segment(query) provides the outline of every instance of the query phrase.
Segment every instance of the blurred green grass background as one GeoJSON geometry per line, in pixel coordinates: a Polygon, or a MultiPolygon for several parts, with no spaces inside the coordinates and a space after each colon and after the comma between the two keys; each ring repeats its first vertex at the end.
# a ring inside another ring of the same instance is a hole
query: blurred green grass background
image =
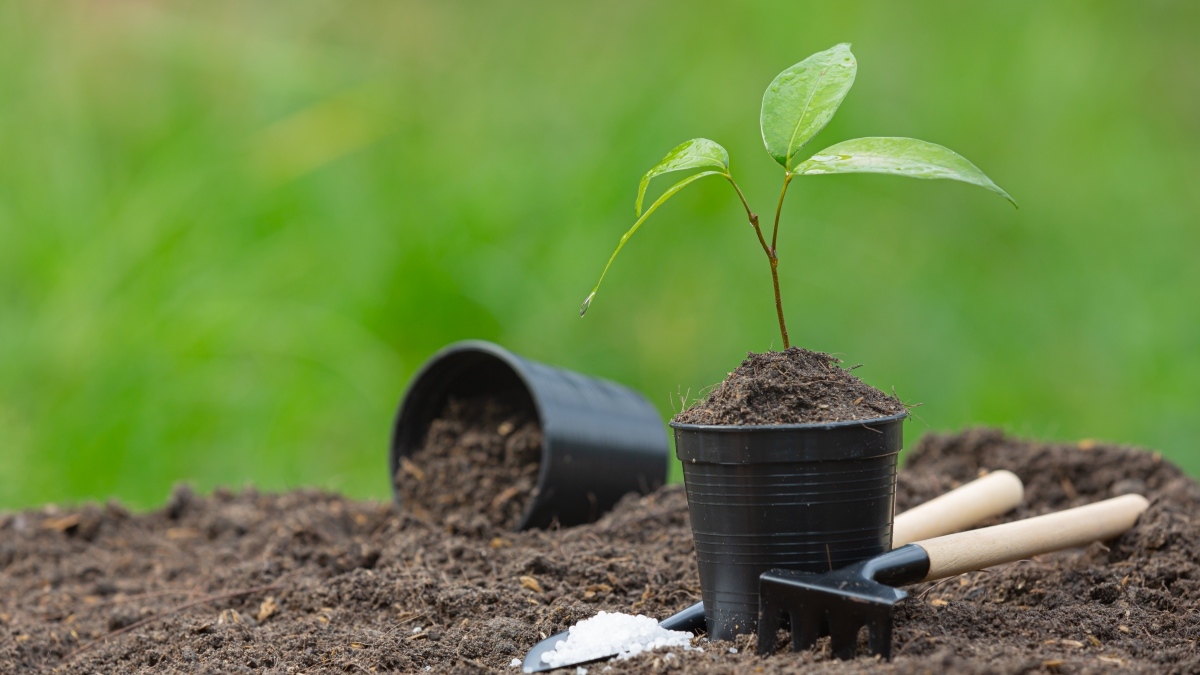
{"type": "Polygon", "coordinates": [[[763,150],[756,121],[762,91],[777,71],[841,40],[854,43],[860,74],[840,112],[810,148],[868,134],[911,136],[950,146],[977,164],[1022,203],[1019,212],[987,192],[958,184],[872,176],[818,177],[793,183],[780,236],[781,272],[793,343],[842,355],[865,380],[923,405],[907,428],[909,445],[925,431],[981,423],[1044,439],[1102,438],[1154,447],[1196,474],[1200,367],[1200,5],[1192,3],[884,2],[437,2],[3,3],[0,7],[0,508],[115,496],[142,508],[160,503],[175,481],[280,489],[315,484],[363,497],[387,497],[386,446],[392,413],[411,374],[436,348],[463,337],[494,340],[528,357],[629,383],[658,404],[666,419],[682,395],[720,380],[748,351],[779,347],[767,266],[727,184],[701,181],[660,210],[619,258],[586,320],[576,312],[618,237],[630,224],[640,174],[680,140],[703,135],[726,145],[750,202],[766,212],[778,193],[780,171],[763,150]]]}

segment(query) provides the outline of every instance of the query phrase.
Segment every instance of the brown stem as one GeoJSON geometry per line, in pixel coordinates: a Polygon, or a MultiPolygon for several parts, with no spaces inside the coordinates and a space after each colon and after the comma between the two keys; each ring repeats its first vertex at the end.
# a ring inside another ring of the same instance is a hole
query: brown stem
{"type": "Polygon", "coordinates": [[[770,255],[770,261],[772,278],[774,289],[776,308],[783,344],[784,351],[790,347],[790,342],[785,320],[781,297],[778,273],[777,274],[778,259],[773,250],[770,255]]]}
{"type": "Polygon", "coordinates": [[[784,200],[788,187],[794,175],[787,170],[777,205],[775,214],[770,248],[767,252],[770,261],[777,313],[783,344],[785,350],[791,346],[785,320],[782,302],[778,275],[777,238],[781,213],[784,200]]]}
{"type": "Polygon", "coordinates": [[[780,288],[777,270],[778,260],[775,249],[775,241],[778,229],[778,224],[784,195],[793,174],[788,173],[785,179],[784,186],[776,212],[772,244],[768,246],[760,226],[758,216],[750,208],[740,188],[729,174],[724,174],[736,191],[746,211],[748,218],[756,233],[762,247],[770,263],[777,314],[784,348],[785,350],[790,347],[790,342],[783,311],[780,288]]]}
{"type": "Polygon", "coordinates": [[[761,245],[765,253],[770,257],[770,252],[759,225],[759,219],[757,214],[753,212],[739,187],[730,174],[724,174],[734,188],[737,193],[746,212],[749,221],[755,230],[761,245]]]}

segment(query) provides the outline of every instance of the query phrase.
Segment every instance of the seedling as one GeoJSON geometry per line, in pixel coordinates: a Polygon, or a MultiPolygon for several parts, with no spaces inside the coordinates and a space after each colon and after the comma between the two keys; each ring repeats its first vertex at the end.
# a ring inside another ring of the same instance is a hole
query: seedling
{"type": "Polygon", "coordinates": [[[654,211],[686,186],[708,176],[724,177],[736,192],[769,263],[774,290],[775,305],[784,348],[790,347],[778,277],[777,238],[781,211],[790,182],[796,177],[843,173],[879,173],[927,179],[952,179],[983,187],[1002,196],[1017,206],[1015,201],[972,163],[946,147],[916,139],[896,137],[865,137],[837,143],[801,161],[801,150],[830,121],[854,82],[857,64],[848,44],[841,44],[813,55],[781,72],[769,85],[763,97],[760,119],[762,136],[768,153],[785,171],[768,244],[756,212],[752,210],[730,171],[728,152],[716,142],[702,138],[691,139],[674,148],[641,178],[635,205],[636,221],[622,237],[604,268],[598,282],[581,306],[580,315],[586,314],[607,271],[624,245],[654,211]],[[651,180],[661,174],[694,169],[704,169],[673,184],[643,212],[644,195],[651,180]]]}

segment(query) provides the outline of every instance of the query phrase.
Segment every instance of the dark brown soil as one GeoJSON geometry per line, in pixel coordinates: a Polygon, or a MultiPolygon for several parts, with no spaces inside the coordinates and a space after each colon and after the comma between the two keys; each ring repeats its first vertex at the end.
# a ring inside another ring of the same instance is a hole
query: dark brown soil
{"type": "Polygon", "coordinates": [[[495,397],[450,398],[439,418],[432,422],[423,445],[408,458],[402,458],[395,480],[403,507],[422,520],[445,525],[450,531],[489,534],[494,530],[511,530],[517,526],[535,490],[543,438],[528,396],[514,392],[511,396],[495,397]]]}
{"type": "Polygon", "coordinates": [[[902,402],[863,382],[840,365],[840,360],[828,354],[792,347],[782,352],[753,353],[704,399],[675,416],[674,422],[690,424],[725,425],[801,424],[873,419],[899,414],[906,409],[902,402]]]}
{"type": "MultiPolygon", "coordinates": [[[[666,616],[698,600],[699,591],[684,493],[675,485],[643,498],[628,498],[597,523],[566,530],[482,536],[402,513],[392,504],[357,502],[310,490],[278,495],[221,491],[206,499],[178,490],[163,510],[133,516],[117,505],[53,508],[0,515],[0,673],[49,672],[83,673],[394,672],[519,672],[508,664],[538,640],[602,609],[666,616]],[[206,597],[264,585],[270,590],[168,611],[206,597]],[[91,640],[130,625],[137,627],[71,655],[91,640]]],[[[1128,492],[1144,492],[1153,502],[1134,529],[1117,540],[910,588],[912,594],[896,625],[895,660],[888,665],[865,657],[847,663],[831,660],[824,642],[811,652],[755,657],[753,637],[722,644],[702,644],[705,652],[653,653],[612,665],[612,672],[838,673],[1200,672],[1200,487],[1153,453],[1088,442],[1048,445],[1016,441],[991,430],[926,438],[913,449],[899,479],[898,507],[909,508],[989,469],[1009,468],[1026,480],[1028,505],[1006,518],[1023,517],[1128,492]]]]}

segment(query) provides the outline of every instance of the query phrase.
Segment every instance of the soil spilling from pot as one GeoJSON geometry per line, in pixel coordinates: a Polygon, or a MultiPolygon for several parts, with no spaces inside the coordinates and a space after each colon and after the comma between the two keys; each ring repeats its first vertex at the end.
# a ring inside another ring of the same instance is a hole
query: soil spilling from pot
{"type": "Polygon", "coordinates": [[[422,446],[409,457],[402,457],[395,481],[402,505],[421,519],[442,525],[455,532],[483,534],[496,530],[510,530],[516,527],[534,494],[541,455],[542,436],[531,401],[521,391],[501,396],[451,397],[440,416],[432,422],[422,446]]]}
{"type": "MultiPolygon", "coordinates": [[[[182,488],[158,511],[134,516],[118,505],[46,508],[0,516],[0,672],[222,672],[520,672],[510,664],[537,641],[603,609],[664,617],[700,599],[685,497],[680,486],[668,486],[646,497],[630,497],[596,523],[569,529],[481,535],[423,519],[390,503],[359,502],[312,490],[275,495],[220,490],[204,499],[182,488]]],[[[913,587],[896,623],[893,662],[831,660],[825,639],[813,651],[757,657],[753,635],[728,644],[697,641],[703,652],[648,653],[626,661],[588,666],[590,673],[696,672],[837,673],[1199,672],[1200,656],[1200,486],[1154,453],[1085,441],[1059,444],[1024,443],[992,430],[926,437],[910,453],[898,481],[898,509],[910,508],[978,475],[980,471],[1009,468],[1026,482],[1028,504],[998,521],[1030,516],[1130,492],[1144,492],[1153,503],[1131,531],[1112,541],[913,587]]]]}
{"type": "Polygon", "coordinates": [[[686,424],[724,425],[740,424],[749,425],[819,423],[874,419],[898,414],[906,410],[902,402],[859,380],[833,356],[796,347],[780,352],[753,353],[704,399],[674,417],[674,422],[686,424]]]}

